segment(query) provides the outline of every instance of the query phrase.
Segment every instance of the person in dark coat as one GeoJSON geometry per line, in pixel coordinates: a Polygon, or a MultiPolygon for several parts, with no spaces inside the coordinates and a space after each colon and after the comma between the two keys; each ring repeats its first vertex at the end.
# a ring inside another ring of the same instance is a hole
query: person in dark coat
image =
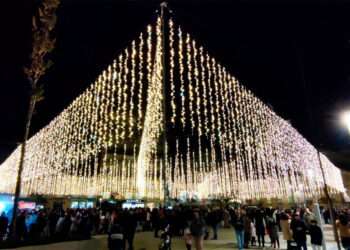
{"type": "Polygon", "coordinates": [[[271,213],[267,216],[266,217],[266,228],[270,237],[271,243],[271,247],[276,248],[277,246],[278,250],[280,248],[279,237],[279,233],[278,235],[279,228],[275,220],[272,215],[272,213],[271,213]]]}
{"type": "Polygon", "coordinates": [[[70,232],[71,223],[71,219],[69,214],[67,213],[65,213],[65,217],[62,223],[62,230],[60,235],[59,236],[63,239],[64,239],[68,238],[69,230],[70,232]]]}
{"type": "Polygon", "coordinates": [[[294,217],[291,222],[291,229],[293,233],[293,238],[294,240],[297,244],[297,249],[300,250],[303,248],[303,250],[307,250],[307,246],[306,241],[307,240],[306,235],[307,228],[305,224],[301,219],[299,214],[297,212],[294,216],[294,217]]]}
{"type": "Polygon", "coordinates": [[[245,210],[241,209],[237,209],[236,211],[232,211],[231,218],[231,222],[235,231],[236,234],[237,246],[238,249],[241,250],[244,248],[244,230],[245,214],[245,210]]]}
{"type": "Polygon", "coordinates": [[[137,219],[135,214],[134,211],[130,210],[132,211],[125,211],[123,215],[123,221],[122,225],[124,234],[125,241],[127,242],[128,246],[128,250],[133,250],[133,243],[136,230],[137,226],[137,219]]]}
{"type": "Polygon", "coordinates": [[[91,235],[90,236],[91,228],[89,222],[89,218],[86,213],[86,211],[83,211],[81,218],[81,223],[80,221],[78,232],[79,230],[79,236],[83,239],[90,239],[91,235]]]}
{"type": "Polygon", "coordinates": [[[350,248],[350,226],[349,217],[347,214],[341,213],[340,215],[339,213],[339,218],[336,222],[336,226],[338,231],[339,229],[339,233],[342,245],[344,249],[349,250],[350,248]]]}
{"type": "Polygon", "coordinates": [[[311,239],[311,243],[313,248],[313,250],[321,250],[323,239],[323,234],[321,229],[320,226],[317,225],[317,221],[315,220],[311,220],[311,225],[310,223],[309,231],[311,239]]]}
{"type": "Polygon", "coordinates": [[[249,244],[250,240],[251,242],[252,232],[251,227],[252,221],[251,217],[249,215],[245,215],[247,216],[244,216],[244,248],[248,248],[249,244]]]}
{"type": "Polygon", "coordinates": [[[217,240],[218,238],[218,231],[219,225],[221,221],[222,217],[219,209],[213,209],[208,215],[208,224],[212,227],[213,231],[213,236],[212,240],[217,240]]]}
{"type": "Polygon", "coordinates": [[[193,215],[194,215],[190,228],[190,232],[193,237],[195,248],[197,250],[203,250],[203,243],[205,231],[205,222],[199,211],[195,211],[193,215]]]}
{"type": "Polygon", "coordinates": [[[26,216],[25,212],[21,212],[18,216],[16,222],[16,235],[18,240],[20,241],[25,239],[27,235],[27,229],[25,221],[26,221],[26,216]]]}
{"type": "Polygon", "coordinates": [[[8,223],[9,221],[4,212],[3,212],[0,217],[0,242],[1,242],[6,234],[8,226],[8,223]]]}
{"type": "Polygon", "coordinates": [[[265,228],[266,222],[265,217],[265,213],[264,209],[258,209],[255,216],[256,236],[257,235],[259,247],[265,247],[265,238],[264,240],[265,234],[265,228]]]}
{"type": "Polygon", "coordinates": [[[123,250],[125,249],[124,236],[123,229],[119,222],[117,218],[114,218],[112,222],[109,227],[108,232],[108,249],[111,250],[123,250]]]}
{"type": "Polygon", "coordinates": [[[49,224],[50,237],[51,235],[52,237],[55,233],[56,226],[59,218],[58,213],[55,211],[51,211],[48,216],[49,224]]]}
{"type": "Polygon", "coordinates": [[[37,220],[38,229],[39,237],[39,239],[41,235],[44,231],[44,229],[47,223],[47,218],[45,213],[44,212],[40,212],[38,215],[37,220]]]}
{"type": "Polygon", "coordinates": [[[159,222],[160,224],[160,219],[159,210],[156,208],[154,208],[151,213],[151,217],[152,227],[154,230],[154,237],[158,238],[159,237],[158,233],[160,228],[159,222]]]}
{"type": "Polygon", "coordinates": [[[170,223],[167,217],[166,211],[162,209],[159,212],[158,231],[159,230],[165,231],[165,230],[169,225],[170,223]]]}
{"type": "Polygon", "coordinates": [[[329,224],[330,220],[330,210],[329,209],[325,209],[323,213],[323,217],[324,217],[325,224],[329,224]]]}

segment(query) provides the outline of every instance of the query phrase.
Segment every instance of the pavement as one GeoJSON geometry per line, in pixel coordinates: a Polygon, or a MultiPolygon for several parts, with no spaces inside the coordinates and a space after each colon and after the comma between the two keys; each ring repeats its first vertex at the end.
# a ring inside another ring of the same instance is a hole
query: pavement
{"type": "MultiPolygon", "coordinates": [[[[50,244],[46,245],[22,247],[16,249],[23,250],[107,250],[107,240],[105,235],[101,235],[97,236],[93,236],[92,240],[66,242],[50,244]]],[[[206,240],[204,246],[204,250],[228,250],[237,249],[235,237],[233,229],[219,229],[219,240],[206,240]]],[[[134,250],[158,250],[159,239],[154,238],[152,232],[141,232],[136,234],[134,244],[134,250]]],[[[326,225],[324,230],[327,247],[327,250],[337,250],[336,243],[335,243],[331,226],[326,225]]],[[[172,238],[172,250],[186,250],[183,238],[172,238]]],[[[281,249],[286,249],[286,243],[283,239],[282,235],[280,235],[281,249]]],[[[271,249],[268,236],[265,237],[266,245],[266,249],[271,249]]],[[[312,250],[310,243],[310,238],[308,238],[308,245],[312,250]]],[[[259,249],[255,247],[250,249],[259,249]]]]}

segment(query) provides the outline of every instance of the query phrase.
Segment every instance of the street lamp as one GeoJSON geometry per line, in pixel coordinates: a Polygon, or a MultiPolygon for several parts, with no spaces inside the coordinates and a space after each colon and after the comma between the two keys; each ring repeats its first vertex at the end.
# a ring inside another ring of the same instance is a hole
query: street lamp
{"type": "Polygon", "coordinates": [[[350,111],[345,111],[347,112],[343,112],[341,116],[341,121],[344,126],[346,126],[350,134],[350,111]]]}

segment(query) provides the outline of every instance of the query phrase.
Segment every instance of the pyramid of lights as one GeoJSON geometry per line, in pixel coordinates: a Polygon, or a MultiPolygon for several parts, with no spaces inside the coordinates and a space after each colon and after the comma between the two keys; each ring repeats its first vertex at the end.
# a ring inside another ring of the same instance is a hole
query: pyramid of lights
{"type": "MultiPolygon", "coordinates": [[[[322,164],[321,168],[317,150],[286,121],[277,115],[234,77],[188,34],[175,24],[171,17],[165,21],[159,16],[154,24],[147,27],[97,78],[93,83],[50,123],[28,140],[22,176],[21,195],[39,194],[57,196],[71,195],[84,196],[98,196],[104,193],[116,194],[123,198],[139,197],[149,199],[175,198],[185,194],[202,198],[232,198],[244,200],[248,199],[271,198],[283,199],[301,191],[306,199],[321,197],[325,179],[331,194],[343,192],[344,188],[340,171],[324,155],[320,156],[322,164]]],[[[0,166],[0,193],[14,193],[20,150],[19,146],[0,166]]]]}

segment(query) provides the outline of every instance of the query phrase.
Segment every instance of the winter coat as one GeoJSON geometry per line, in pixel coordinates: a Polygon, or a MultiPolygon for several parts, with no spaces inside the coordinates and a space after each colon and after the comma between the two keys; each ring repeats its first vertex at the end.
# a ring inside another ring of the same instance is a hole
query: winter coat
{"type": "Polygon", "coordinates": [[[320,227],[316,225],[310,225],[309,230],[309,231],[311,238],[311,244],[318,245],[322,245],[323,235],[322,236],[322,231],[320,227]]]}
{"type": "Polygon", "coordinates": [[[291,223],[291,227],[293,234],[293,239],[297,242],[306,242],[306,232],[307,228],[305,224],[302,220],[298,219],[294,220],[293,219],[291,223]]]}
{"type": "Polygon", "coordinates": [[[259,212],[256,213],[255,217],[255,221],[256,231],[257,235],[265,235],[265,214],[259,211],[259,212]]]}
{"type": "Polygon", "coordinates": [[[5,234],[8,226],[8,222],[9,222],[7,217],[5,216],[0,216],[0,235],[5,234]]]}
{"type": "Polygon", "coordinates": [[[244,231],[245,217],[246,216],[238,216],[235,214],[231,217],[232,219],[232,224],[235,230],[240,231],[244,231]]]}
{"type": "Polygon", "coordinates": [[[118,223],[114,223],[109,226],[108,239],[108,248],[111,250],[123,250],[124,248],[124,235],[122,227],[118,223]]]}
{"type": "Polygon", "coordinates": [[[281,220],[283,219],[280,220],[280,224],[282,231],[284,240],[292,240],[292,233],[290,229],[290,220],[281,220]]]}

